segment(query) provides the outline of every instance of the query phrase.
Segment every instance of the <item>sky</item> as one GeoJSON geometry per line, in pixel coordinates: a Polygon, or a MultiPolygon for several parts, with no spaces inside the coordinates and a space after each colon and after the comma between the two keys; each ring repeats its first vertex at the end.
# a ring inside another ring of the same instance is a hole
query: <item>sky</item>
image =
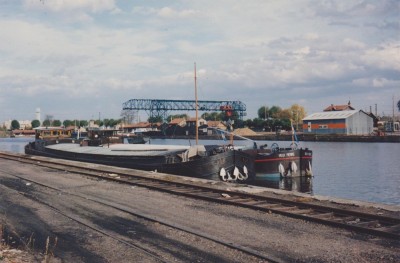
{"type": "MultiPolygon", "coordinates": [[[[247,119],[257,118],[257,110],[262,106],[287,108],[294,104],[302,105],[308,114],[319,112],[331,104],[346,104],[350,101],[353,108],[375,112],[375,104],[378,114],[392,115],[393,101],[400,101],[400,0],[246,0],[159,1],[149,0],[0,0],[0,123],[9,120],[34,120],[36,108],[40,108],[42,121],[47,114],[58,120],[76,119],[121,118],[122,103],[132,99],[194,100],[194,63],[196,63],[198,100],[240,101],[247,106],[247,119]]],[[[142,121],[148,117],[144,110],[140,113],[142,121]]]]}

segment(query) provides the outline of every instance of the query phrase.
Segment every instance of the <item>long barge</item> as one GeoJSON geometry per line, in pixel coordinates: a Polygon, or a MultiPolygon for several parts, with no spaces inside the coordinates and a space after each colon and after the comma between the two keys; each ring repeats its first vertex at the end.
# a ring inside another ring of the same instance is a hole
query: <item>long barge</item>
{"type": "Polygon", "coordinates": [[[52,128],[40,128],[36,130],[36,139],[25,146],[25,153],[35,155],[102,164],[135,169],[173,174],[206,179],[229,181],[247,182],[253,180],[255,175],[254,166],[254,160],[252,156],[241,150],[230,146],[210,145],[180,146],[176,145],[125,144],[116,144],[110,143],[114,137],[115,130],[105,131],[89,131],[88,135],[89,139],[77,139],[69,138],[63,129],[57,129],[48,136],[49,132],[52,128]]]}

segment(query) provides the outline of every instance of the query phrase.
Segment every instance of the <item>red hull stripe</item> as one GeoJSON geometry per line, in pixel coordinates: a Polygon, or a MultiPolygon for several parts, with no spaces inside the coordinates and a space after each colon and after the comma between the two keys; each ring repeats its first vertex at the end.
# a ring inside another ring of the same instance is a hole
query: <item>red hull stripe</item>
{"type": "MultiPolygon", "coordinates": [[[[279,158],[263,159],[258,159],[254,161],[256,162],[268,162],[272,161],[285,160],[296,160],[300,158],[297,157],[290,157],[286,158],[279,158]]],[[[303,157],[300,159],[312,159],[312,157],[303,157]]]]}

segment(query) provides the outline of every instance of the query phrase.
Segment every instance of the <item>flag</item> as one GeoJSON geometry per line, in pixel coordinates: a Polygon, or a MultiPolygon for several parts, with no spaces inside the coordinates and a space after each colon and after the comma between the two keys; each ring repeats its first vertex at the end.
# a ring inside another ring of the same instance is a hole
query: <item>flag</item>
{"type": "Polygon", "coordinates": [[[221,136],[224,141],[226,141],[226,139],[225,135],[223,131],[219,131],[221,132],[221,136]]]}
{"type": "Polygon", "coordinates": [[[298,143],[299,143],[295,130],[293,124],[292,125],[292,133],[297,144],[298,143]]]}

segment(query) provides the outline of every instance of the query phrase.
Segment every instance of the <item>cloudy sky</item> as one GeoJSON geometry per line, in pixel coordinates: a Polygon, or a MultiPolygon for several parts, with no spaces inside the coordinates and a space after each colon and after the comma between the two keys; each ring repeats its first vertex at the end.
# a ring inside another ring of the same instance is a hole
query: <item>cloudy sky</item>
{"type": "Polygon", "coordinates": [[[36,108],[40,108],[42,116],[51,115],[56,119],[97,119],[100,113],[101,118],[119,118],[123,103],[131,99],[194,99],[194,61],[197,65],[199,100],[239,100],[246,104],[248,118],[256,117],[258,107],[275,105],[285,108],[295,103],[302,105],[309,114],[320,111],[331,104],[346,104],[349,100],[356,109],[368,110],[377,106],[379,114],[391,114],[393,96],[396,102],[400,99],[400,0],[204,0],[200,1],[74,0],[0,0],[0,123],[9,119],[34,120],[36,108]]]}

